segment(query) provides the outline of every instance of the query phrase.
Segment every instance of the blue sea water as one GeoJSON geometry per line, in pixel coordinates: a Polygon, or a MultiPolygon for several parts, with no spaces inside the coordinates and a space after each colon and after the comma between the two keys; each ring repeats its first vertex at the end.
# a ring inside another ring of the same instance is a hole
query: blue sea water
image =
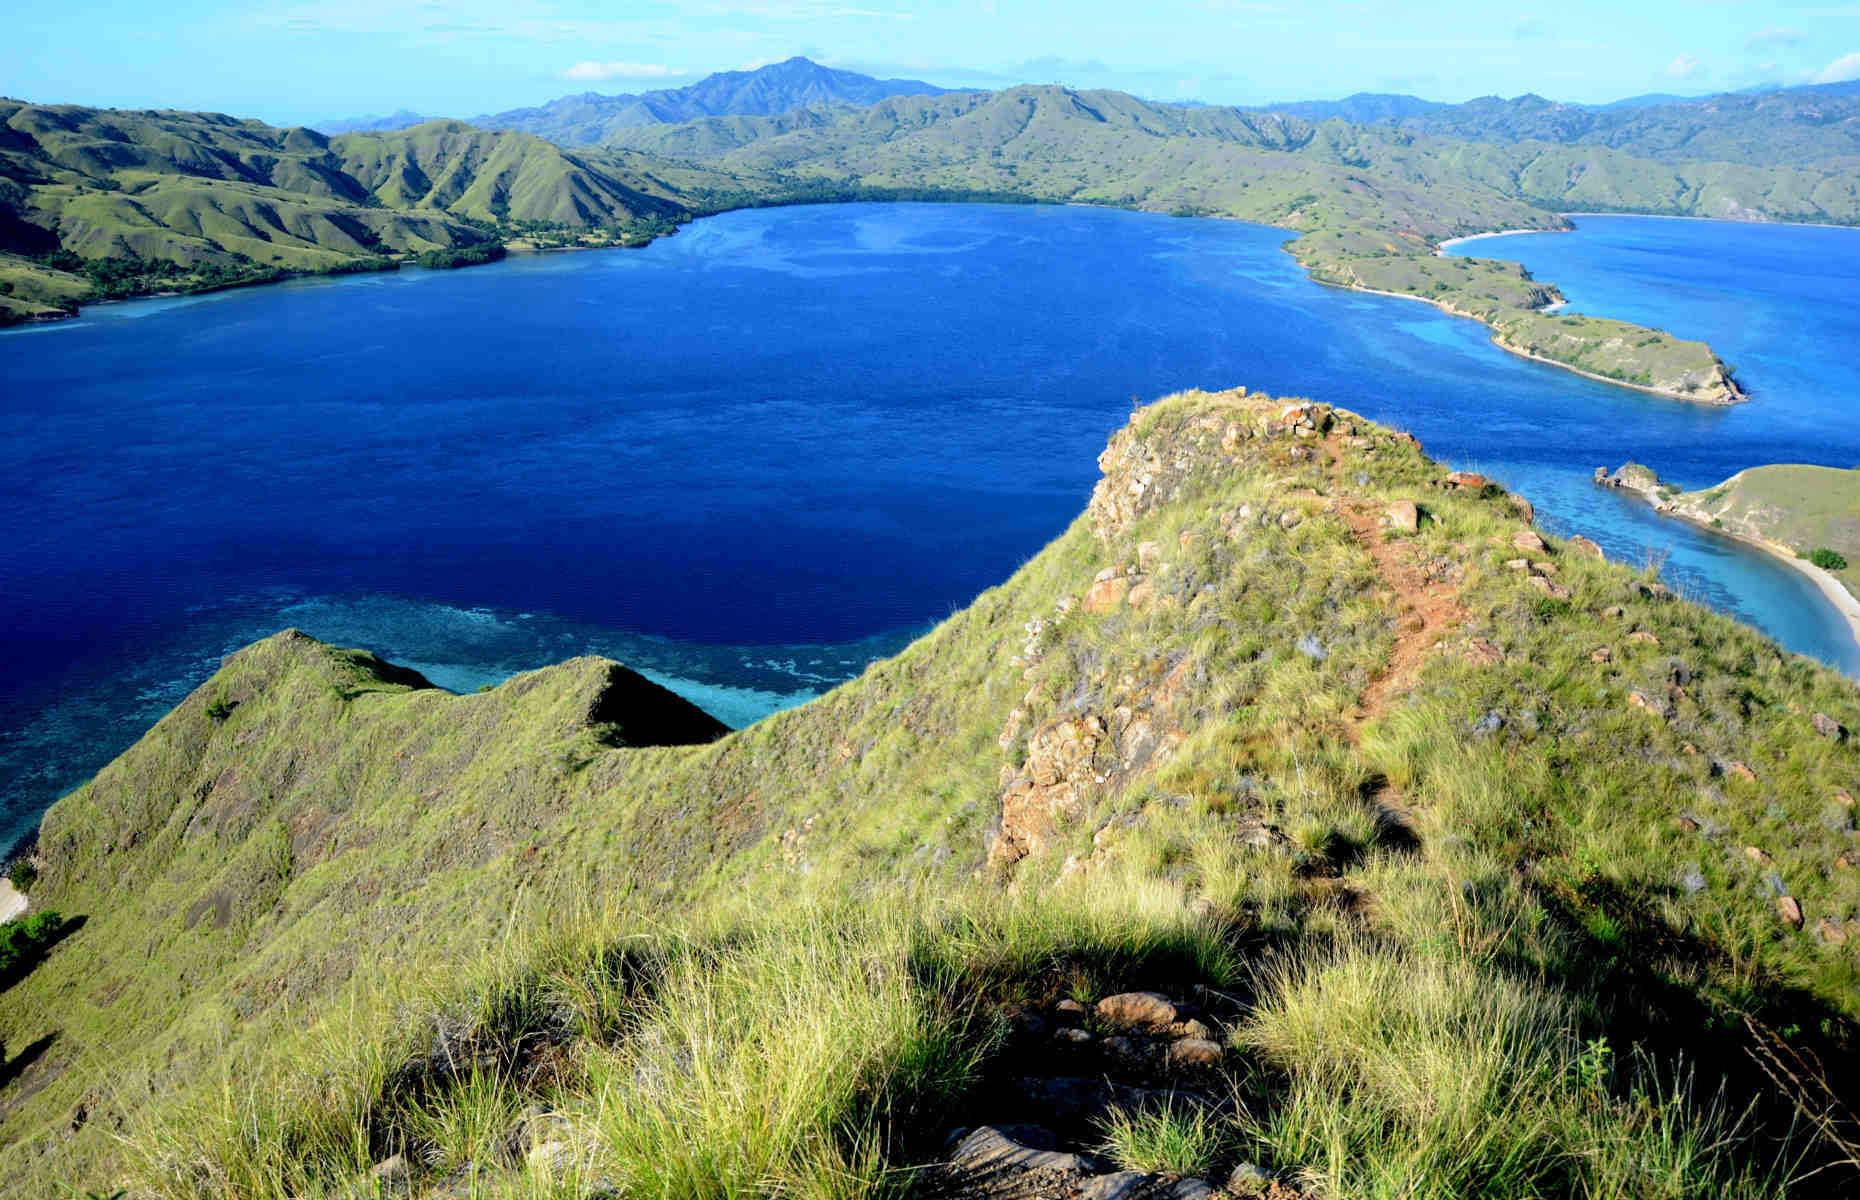
{"type": "MultiPolygon", "coordinates": [[[[1796,572],[1724,540],[1668,522],[1587,482],[1592,467],[1637,458],[1690,485],[1759,461],[1860,459],[1860,382],[1813,333],[1825,291],[1769,292],[1780,344],[1750,354],[1672,311],[1656,322],[1724,344],[1759,400],[1737,412],[1701,410],[1521,361],[1490,346],[1483,328],[1417,303],[1330,290],[1305,280],[1272,228],[1082,208],[903,204],[760,210],[713,217],[640,251],[527,256],[472,270],[317,280],[198,298],[97,306],[77,321],[0,336],[0,839],[29,829],[48,802],[121,750],[240,645],[288,625],[411,664],[458,691],[587,651],[621,657],[738,725],[822,691],[1003,578],[1074,518],[1095,480],[1095,456],[1137,399],[1233,384],[1332,401],[1415,432],[1432,452],[1531,494],[1546,526],[1591,535],[1618,558],[1655,557],[1688,593],[1756,622],[1793,648],[1860,670],[1840,623],[1796,572]]],[[[1860,283],[1860,255],[1801,251],[1752,239],[1856,233],[1739,228],[1709,251],[1720,274],[1743,253],[1830,290],[1860,283]]],[[[1624,285],[1596,257],[1595,310],[1646,321],[1616,307],[1670,284],[1624,285]]],[[[1661,224],[1667,258],[1694,253],[1681,222],[1661,224]]],[[[1574,247],[1589,235],[1473,245],[1477,248],[1574,247]]],[[[1581,303],[1590,285],[1545,267],[1581,303]]]]}

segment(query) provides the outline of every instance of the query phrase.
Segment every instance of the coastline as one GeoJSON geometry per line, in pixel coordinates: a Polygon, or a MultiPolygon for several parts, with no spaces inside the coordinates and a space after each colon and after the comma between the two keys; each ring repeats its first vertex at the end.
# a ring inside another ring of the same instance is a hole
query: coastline
{"type": "MultiPolygon", "coordinates": [[[[1520,228],[1481,233],[1445,239],[1437,243],[1436,256],[1444,256],[1444,251],[1449,247],[1482,239],[1531,234],[1573,232],[1569,230],[1535,229],[1524,229],[1520,228]]],[[[1571,214],[1558,214],[1566,217],[1571,214]]]]}
{"type": "Polygon", "coordinates": [[[9,921],[23,915],[29,908],[28,897],[17,890],[9,880],[0,879],[0,922],[9,921]]]}
{"type": "Polygon", "coordinates": [[[1565,218],[1582,217],[1615,217],[1707,222],[1744,225],[1834,229],[1860,229],[1860,225],[1851,225],[1830,221],[1786,221],[1755,218],[1697,216],[1685,214],[1664,214],[1618,211],[1589,210],[1564,212],[1557,214],[1565,218]]]}
{"type": "Polygon", "coordinates": [[[1827,601],[1843,620],[1854,648],[1860,652],[1860,600],[1832,575],[1797,555],[1793,549],[1778,542],[1712,526],[1708,523],[1686,514],[1669,508],[1663,508],[1645,493],[1634,489],[1625,489],[1640,497],[1657,515],[1687,523],[1700,530],[1753,547],[1779,560],[1811,580],[1827,601]]]}
{"type": "Polygon", "coordinates": [[[1499,332],[1481,318],[1426,297],[1371,288],[1356,284],[1317,279],[1307,268],[1308,276],[1323,285],[1362,293],[1422,302],[1454,316],[1479,322],[1492,332],[1490,340],[1497,347],[1518,357],[1557,368],[1606,384],[1630,389],[1706,408],[1728,408],[1748,401],[1748,396],[1732,381],[1735,399],[1723,402],[1701,400],[1694,397],[1649,386],[1636,384],[1587,371],[1575,366],[1521,350],[1503,341],[1499,332]]]}

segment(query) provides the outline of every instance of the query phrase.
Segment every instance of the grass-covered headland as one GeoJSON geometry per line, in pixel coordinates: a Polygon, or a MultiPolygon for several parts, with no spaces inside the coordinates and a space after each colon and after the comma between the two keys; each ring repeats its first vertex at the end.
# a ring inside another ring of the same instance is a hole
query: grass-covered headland
{"type": "Polygon", "coordinates": [[[725,736],[610,662],[582,658],[457,697],[376,659],[287,632],[247,648],[42,823],[31,902],[80,921],[1,994],[0,1177],[18,1195],[127,1188],[132,1196],[931,1196],[1736,1197],[1852,1195],[1860,896],[1854,684],[1657,585],[1650,572],[1538,533],[1518,497],[1432,462],[1412,439],[1339,410],[1230,392],[1180,394],[1138,411],[1099,459],[1105,476],[1079,520],[1021,570],[894,658],[811,703],[725,736]]]}

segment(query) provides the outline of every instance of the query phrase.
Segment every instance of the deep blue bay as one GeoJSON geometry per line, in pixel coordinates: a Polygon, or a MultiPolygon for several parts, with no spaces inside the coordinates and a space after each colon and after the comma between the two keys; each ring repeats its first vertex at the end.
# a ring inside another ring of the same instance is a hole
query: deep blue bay
{"type": "MultiPolygon", "coordinates": [[[[211,671],[221,654],[288,624],[410,664],[458,691],[587,651],[623,658],[737,725],[829,687],[1006,576],[1076,516],[1096,479],[1095,456],[1138,398],[1235,384],[1334,402],[1415,432],[1431,452],[1525,491],[1550,529],[1589,534],[1617,558],[1660,557],[1677,586],[1853,673],[1860,662],[1843,627],[1796,572],[1753,551],[1664,520],[1588,483],[1590,469],[1636,458],[1691,486],[1762,461],[1860,462],[1855,335],[1816,321],[1860,283],[1860,233],[1662,223],[1660,259],[1699,255],[1734,290],[1747,254],[1775,324],[1747,350],[1702,319],[1759,303],[1750,296],[1663,308],[1673,279],[1621,281],[1601,251],[1594,276],[1532,261],[1583,307],[1709,339],[1738,364],[1757,401],[1736,411],[1701,410],[1522,361],[1490,346],[1484,328],[1417,303],[1329,290],[1304,279],[1273,228],[1080,208],[856,204],[724,214],[641,250],[531,256],[463,271],[318,280],[192,299],[97,306],[76,322],[0,335],[0,648],[0,837],[25,831],[50,800],[121,750],[211,671]],[[1790,237],[1846,236],[1833,253],[1790,237]]],[[[1495,255],[1585,244],[1580,234],[1473,243],[1467,251],[1495,255]]]]}

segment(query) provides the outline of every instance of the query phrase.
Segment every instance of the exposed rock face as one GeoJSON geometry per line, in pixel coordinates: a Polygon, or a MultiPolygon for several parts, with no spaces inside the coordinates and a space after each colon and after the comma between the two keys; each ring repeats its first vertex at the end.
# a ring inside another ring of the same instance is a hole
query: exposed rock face
{"type": "Polygon", "coordinates": [[[1604,468],[1596,468],[1595,481],[1599,484],[1618,490],[1633,492],[1651,500],[1656,500],[1663,483],[1653,470],[1641,464],[1630,462],[1623,465],[1611,474],[1606,472],[1604,468]]]}
{"type": "Polygon", "coordinates": [[[1103,719],[1095,715],[1046,725],[1029,738],[1027,758],[1023,768],[1003,787],[1001,831],[990,852],[991,861],[1004,866],[1048,847],[1055,833],[1077,818],[1083,810],[1082,797],[1099,779],[1092,765],[1108,729],[1103,719]]]}

